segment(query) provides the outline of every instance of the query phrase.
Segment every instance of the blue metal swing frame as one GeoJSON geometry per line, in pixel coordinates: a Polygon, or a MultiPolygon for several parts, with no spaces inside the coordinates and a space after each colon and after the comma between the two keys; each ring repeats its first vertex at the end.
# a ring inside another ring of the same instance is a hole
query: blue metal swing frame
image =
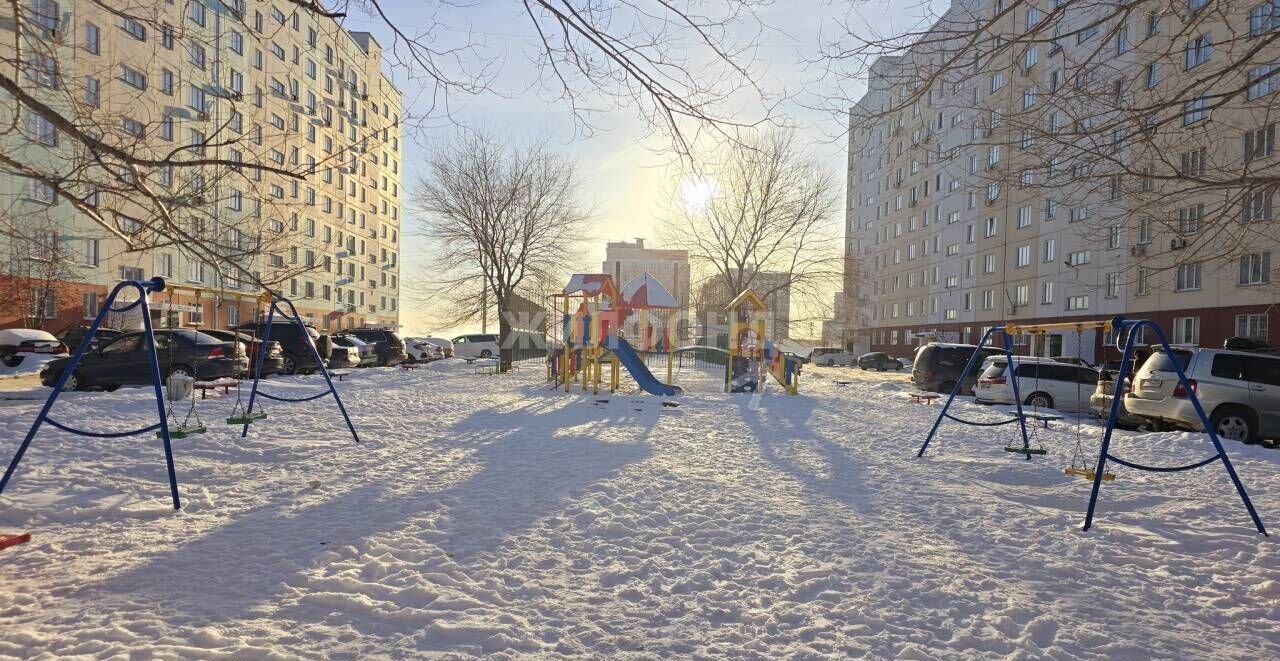
{"type": "MultiPolygon", "coordinates": [[[[273,292],[268,292],[270,303],[261,342],[261,348],[257,353],[253,384],[245,415],[251,419],[254,405],[258,396],[274,401],[289,403],[297,403],[315,400],[331,393],[355,441],[359,443],[360,439],[335,387],[327,368],[292,301],[273,292]],[[327,385],[327,390],[313,395],[295,398],[279,396],[259,391],[259,384],[266,353],[265,349],[269,344],[275,316],[277,312],[296,326],[305,340],[327,385]],[[289,313],[277,307],[282,303],[288,306],[289,313]]],[[[241,436],[246,437],[251,422],[244,422],[241,436]]]]}
{"type": "Polygon", "coordinates": [[[119,438],[143,434],[157,430],[163,442],[169,486],[174,509],[181,509],[181,504],[173,457],[172,446],[149,306],[148,294],[163,292],[166,284],[162,278],[156,277],[146,281],[125,280],[119,283],[112,289],[81,342],[57,380],[52,391],[0,480],[0,494],[5,489],[39,429],[46,422],[57,429],[76,435],[95,438],[119,438]],[[159,422],[143,428],[124,432],[95,432],[75,428],[52,419],[49,414],[69,378],[92,343],[97,331],[109,312],[124,312],[140,306],[144,328],[159,422]],[[120,308],[112,307],[121,291],[130,288],[137,291],[138,299],[120,308]]]}
{"type": "Polygon", "coordinates": [[[1120,337],[1125,337],[1120,367],[1114,381],[1116,385],[1094,475],[1087,513],[1083,526],[1086,531],[1091,528],[1106,465],[1108,460],[1133,469],[1152,472],[1178,472],[1195,469],[1220,460],[1229,476],[1258,532],[1265,536],[1269,536],[1247,493],[1198,398],[1194,389],[1189,382],[1179,361],[1171,360],[1179,380],[1216,451],[1214,455],[1200,461],[1181,466],[1165,467],[1144,465],[1118,458],[1108,451],[1118,417],[1126,372],[1131,370],[1131,363],[1138,335],[1137,331],[1144,328],[1151,328],[1164,351],[1172,356],[1172,349],[1162,329],[1152,321],[1144,319],[1130,320],[1118,316],[1111,322],[1116,334],[1116,346],[1120,348],[1120,337]]]}
{"type": "Polygon", "coordinates": [[[1024,458],[1029,461],[1031,457],[1029,440],[1016,371],[1016,361],[1012,349],[1012,338],[1004,326],[993,326],[986,331],[972,353],[964,369],[958,378],[923,444],[917,452],[917,457],[922,457],[936,434],[944,418],[972,426],[1000,426],[1019,422],[1024,458]],[[999,331],[1004,339],[1002,344],[1008,367],[1006,371],[1009,376],[1017,413],[1016,417],[1001,421],[989,422],[980,422],[967,420],[950,415],[948,411],[963,386],[964,382],[982,356],[981,348],[987,345],[992,335],[999,331]]]}

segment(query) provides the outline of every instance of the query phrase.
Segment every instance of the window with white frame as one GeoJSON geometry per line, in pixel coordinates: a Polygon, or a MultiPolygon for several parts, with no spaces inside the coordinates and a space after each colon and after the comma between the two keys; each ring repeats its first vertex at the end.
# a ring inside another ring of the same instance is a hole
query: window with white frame
{"type": "Polygon", "coordinates": [[[87,292],[82,295],[82,318],[88,320],[95,319],[100,311],[100,306],[97,292],[87,292]]]}
{"type": "Polygon", "coordinates": [[[1198,262],[1180,264],[1176,270],[1176,278],[1175,287],[1176,291],[1193,291],[1201,289],[1201,281],[1202,265],[1198,262]]]}
{"type": "Polygon", "coordinates": [[[1111,272],[1105,274],[1105,298],[1112,299],[1119,297],[1120,282],[1119,273],[1111,272]]]}
{"type": "Polygon", "coordinates": [[[1016,251],[1016,267],[1025,267],[1030,265],[1031,261],[1031,244],[1027,244],[1018,247],[1016,251]]]}
{"type": "Polygon", "coordinates": [[[1043,281],[1041,289],[1041,304],[1046,305],[1051,305],[1054,301],[1054,281],[1043,281]]]}
{"type": "Polygon", "coordinates": [[[1136,272],[1135,295],[1144,296],[1150,294],[1150,269],[1146,267],[1138,266],[1136,272]]]}
{"type": "Polygon", "coordinates": [[[1199,341],[1200,319],[1197,315],[1189,317],[1175,317],[1173,321],[1173,336],[1172,340],[1174,344],[1198,345],[1199,341]]]}
{"type": "Polygon", "coordinates": [[[1069,252],[1067,260],[1068,265],[1074,267],[1090,263],[1090,253],[1087,249],[1080,251],[1069,252]]]}
{"type": "Polygon", "coordinates": [[[1268,314],[1262,313],[1260,314],[1238,314],[1235,318],[1235,336],[1244,337],[1264,342],[1268,340],[1269,330],[1268,314]]]}
{"type": "Polygon", "coordinates": [[[1087,310],[1089,307],[1089,295],[1075,295],[1067,297],[1066,308],[1069,311],[1087,310]]]}
{"type": "Polygon", "coordinates": [[[1270,257],[1271,253],[1268,251],[1248,254],[1241,256],[1239,263],[1239,275],[1238,284],[1243,285],[1251,285],[1262,284],[1270,282],[1270,257]]]}

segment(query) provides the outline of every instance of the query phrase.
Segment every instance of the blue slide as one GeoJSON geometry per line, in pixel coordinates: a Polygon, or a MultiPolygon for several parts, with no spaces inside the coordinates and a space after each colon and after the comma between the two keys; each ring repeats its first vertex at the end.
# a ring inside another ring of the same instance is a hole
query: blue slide
{"type": "Polygon", "coordinates": [[[679,387],[663,383],[657,379],[647,367],[631,345],[625,339],[615,335],[609,339],[608,345],[618,358],[620,362],[628,371],[645,392],[659,396],[673,396],[681,392],[679,387]]]}

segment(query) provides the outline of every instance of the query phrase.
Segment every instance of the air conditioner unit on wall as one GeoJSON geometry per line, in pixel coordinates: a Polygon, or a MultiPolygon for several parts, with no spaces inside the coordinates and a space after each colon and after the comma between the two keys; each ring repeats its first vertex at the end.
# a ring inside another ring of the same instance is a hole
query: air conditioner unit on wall
{"type": "Polygon", "coordinates": [[[1175,237],[1170,240],[1170,250],[1180,250],[1186,248],[1187,244],[1187,240],[1182,237],[1175,237]]]}
{"type": "Polygon", "coordinates": [[[1147,246],[1144,244],[1135,244],[1130,247],[1130,252],[1131,256],[1145,256],[1147,253],[1147,246]]]}

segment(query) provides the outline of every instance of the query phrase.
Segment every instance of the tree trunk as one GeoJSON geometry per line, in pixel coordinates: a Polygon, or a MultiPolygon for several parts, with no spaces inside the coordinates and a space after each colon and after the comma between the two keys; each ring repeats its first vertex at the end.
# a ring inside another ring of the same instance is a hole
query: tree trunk
{"type": "Polygon", "coordinates": [[[499,371],[504,373],[509,371],[512,363],[514,351],[514,343],[511,337],[512,330],[508,317],[504,312],[507,308],[508,300],[506,296],[497,297],[499,348],[499,371]]]}

